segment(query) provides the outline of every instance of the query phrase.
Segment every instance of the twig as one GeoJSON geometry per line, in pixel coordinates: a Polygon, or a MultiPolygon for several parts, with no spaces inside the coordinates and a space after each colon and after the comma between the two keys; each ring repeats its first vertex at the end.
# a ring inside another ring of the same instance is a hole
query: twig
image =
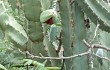
{"type": "Polygon", "coordinates": [[[68,59],[72,58],[79,57],[89,54],[89,51],[79,54],[66,57],[45,57],[35,56],[32,54],[30,54],[27,50],[27,54],[33,58],[46,59],[58,59],[56,60],[63,59],[68,59]]]}
{"type": "Polygon", "coordinates": [[[110,59],[106,57],[102,57],[97,55],[94,53],[95,56],[100,58],[103,59],[104,59],[110,62],[110,59]]]}
{"type": "Polygon", "coordinates": [[[40,53],[38,54],[42,57],[45,57],[40,53]]]}
{"type": "Polygon", "coordinates": [[[93,38],[90,43],[92,43],[94,40],[97,34],[98,29],[100,24],[97,24],[94,34],[93,38]]]}
{"type": "Polygon", "coordinates": [[[90,45],[84,38],[83,42],[89,49],[90,47],[90,45]]]}
{"type": "MultiPolygon", "coordinates": [[[[97,44],[93,44],[91,47],[87,41],[83,40],[84,44],[88,47],[91,48],[89,47],[96,48],[100,48],[106,50],[110,52],[110,48],[107,47],[102,45],[97,44]]],[[[97,55],[94,53],[92,54],[95,55],[95,56],[100,58],[103,59],[108,60],[110,63],[110,59],[106,57],[102,57],[97,55]]]]}
{"type": "Polygon", "coordinates": [[[84,44],[89,48],[93,47],[94,48],[101,48],[110,52],[110,48],[107,47],[99,44],[92,44],[92,46],[90,46],[90,45],[87,41],[83,40],[84,44]]]}
{"type": "Polygon", "coordinates": [[[107,47],[102,45],[97,44],[93,44],[94,48],[101,48],[106,50],[110,52],[110,48],[107,47]]]}

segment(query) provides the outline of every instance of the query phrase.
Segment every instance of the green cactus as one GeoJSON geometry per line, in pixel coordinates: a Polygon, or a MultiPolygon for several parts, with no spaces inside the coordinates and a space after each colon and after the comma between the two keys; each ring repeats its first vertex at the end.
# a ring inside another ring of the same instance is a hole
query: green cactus
{"type": "MultiPolygon", "coordinates": [[[[103,49],[98,49],[96,53],[96,55],[97,55],[101,57],[105,56],[104,55],[103,53],[103,49]]],[[[101,58],[97,58],[97,59],[102,67],[103,64],[103,60],[101,58]]]]}
{"type": "MultiPolygon", "coordinates": [[[[73,11],[74,23],[74,31],[73,29],[74,37],[74,42],[73,47],[74,45],[73,49],[73,53],[75,54],[79,54],[84,52],[88,50],[87,49],[83,42],[81,41],[86,38],[86,30],[85,32],[86,29],[84,21],[84,14],[81,10],[77,3],[75,3],[73,7],[73,11]]],[[[88,61],[88,59],[86,55],[84,56],[75,58],[73,62],[73,68],[76,70],[89,70],[88,61]]]]}
{"type": "Polygon", "coordinates": [[[10,4],[13,11],[14,11],[18,8],[19,9],[23,7],[21,7],[22,5],[22,1],[24,0],[7,0],[9,4],[10,4]]]}
{"type": "MultiPolygon", "coordinates": [[[[8,37],[10,40],[11,41],[19,45],[21,45],[19,46],[19,48],[23,48],[24,47],[20,47],[21,46],[22,46],[26,45],[26,43],[28,40],[27,34],[26,33],[22,26],[18,23],[17,22],[14,17],[10,14],[9,14],[6,12],[2,12],[1,15],[2,18],[1,19],[2,21],[0,23],[3,30],[7,30],[5,31],[9,33],[5,33],[9,36],[8,37]],[[5,29],[8,28],[8,30],[5,29]],[[12,32],[12,30],[13,30],[13,31],[12,32]]],[[[4,6],[5,7],[3,3],[1,1],[1,6],[0,4],[1,8],[2,10],[4,6]]],[[[14,47],[18,47],[17,45],[14,47]]],[[[5,11],[5,10],[4,9],[4,11],[5,11]]]]}
{"type": "MultiPolygon", "coordinates": [[[[70,10],[69,1],[67,0],[61,0],[60,5],[60,13],[61,17],[62,29],[62,45],[64,49],[64,56],[68,56],[72,55],[71,40],[72,42],[71,38],[72,36],[71,35],[71,31],[70,20],[71,16],[69,15],[71,15],[70,10]]],[[[66,69],[62,69],[65,70],[70,70],[72,67],[72,61],[74,60],[70,59],[66,59],[65,61],[66,69]]]]}
{"type": "MultiPolygon", "coordinates": [[[[44,43],[48,50],[47,49],[48,56],[53,57],[57,57],[58,56],[55,49],[54,44],[53,46],[52,42],[50,42],[47,36],[45,36],[44,43]]],[[[59,60],[51,60],[52,67],[53,66],[60,66],[61,61],[59,60]]]]}
{"type": "Polygon", "coordinates": [[[50,25],[55,24],[56,24],[56,23],[58,16],[56,11],[52,9],[48,9],[48,10],[43,11],[40,16],[40,20],[42,23],[46,23],[50,25]]]}
{"type": "MultiPolygon", "coordinates": [[[[101,33],[100,31],[99,40],[101,44],[107,46],[105,47],[109,47],[110,43],[109,42],[110,37],[109,36],[110,34],[108,32],[102,31],[101,33]]],[[[110,63],[108,61],[104,60],[103,61],[103,67],[102,65],[103,70],[108,70],[109,68],[110,63]]],[[[110,55],[109,57],[110,53],[108,51],[104,50],[103,49],[104,54],[103,52],[104,56],[104,57],[108,57],[109,59],[110,55]]]]}
{"type": "Polygon", "coordinates": [[[41,4],[39,0],[33,1],[35,0],[24,0],[23,4],[24,2],[24,10],[25,16],[29,21],[28,27],[29,31],[28,29],[29,36],[32,42],[33,41],[34,42],[43,41],[43,35],[42,26],[40,22],[40,18],[41,8],[41,4]],[[33,4],[35,5],[32,5],[33,4]],[[33,12],[33,13],[32,14],[32,12],[33,12]],[[35,14],[35,12],[36,12],[36,13],[35,14]]]}
{"type": "MultiPolygon", "coordinates": [[[[79,3],[77,4],[81,7],[82,11],[86,12],[85,13],[91,20],[92,21],[93,21],[96,25],[98,21],[100,25],[100,28],[105,31],[109,32],[110,28],[110,26],[109,22],[110,22],[109,20],[110,16],[109,18],[110,12],[109,14],[109,9],[106,8],[108,8],[107,4],[105,7],[105,4],[103,4],[96,0],[85,0],[81,2],[81,0],[77,0],[75,1],[79,3]]],[[[101,0],[101,2],[102,2],[102,1],[101,0]]]]}
{"type": "Polygon", "coordinates": [[[51,2],[54,0],[40,0],[41,2],[42,7],[42,11],[44,11],[50,8],[51,6],[51,2]]]}
{"type": "Polygon", "coordinates": [[[28,28],[29,30],[28,31],[29,37],[32,42],[39,42],[43,41],[43,32],[42,34],[43,31],[41,25],[41,24],[42,23],[38,22],[29,21],[28,28]]]}
{"type": "Polygon", "coordinates": [[[41,9],[41,5],[40,0],[23,0],[24,5],[24,9],[25,17],[30,21],[39,22],[40,18],[41,9]]]}
{"type": "MultiPolygon", "coordinates": [[[[56,45],[59,51],[63,51],[58,48],[62,47],[63,47],[64,51],[63,55],[65,57],[66,57],[82,53],[87,51],[88,50],[86,46],[84,44],[82,40],[85,39],[89,42],[90,42],[90,46],[91,45],[95,43],[101,44],[106,46],[109,47],[109,38],[110,34],[106,32],[110,32],[110,8],[107,0],[58,0],[0,0],[0,46],[5,46],[5,43],[1,44],[2,40],[9,41],[14,44],[12,45],[22,50],[23,51],[29,51],[31,54],[39,56],[54,57],[61,57],[59,52],[56,52],[56,45]],[[86,25],[84,21],[86,17],[91,21],[87,23],[90,23],[90,28],[86,28],[86,25]],[[96,30],[95,29],[97,24],[100,24],[98,29],[96,30]],[[97,31],[94,40],[92,40],[95,34],[95,31],[97,31]],[[18,2],[20,2],[20,10],[18,7],[18,2]],[[56,9],[60,8],[60,10],[56,9]],[[61,32],[61,36],[59,36],[60,34],[61,32]]],[[[54,70],[60,70],[60,68],[63,70],[108,70],[110,67],[109,68],[110,63],[106,60],[93,56],[93,68],[89,66],[89,57],[86,55],[83,56],[69,59],[53,60],[47,61],[46,65],[47,69],[54,70]],[[53,67],[47,67],[49,66],[55,66],[53,67]]],[[[104,57],[108,57],[109,59],[109,55],[108,51],[104,50],[103,49],[103,53],[104,57]]],[[[44,62],[46,60],[42,59],[34,58],[32,59],[40,62],[44,62]]],[[[100,52],[93,48],[93,52],[97,54],[98,55],[100,55],[100,52]]],[[[31,63],[33,62],[31,61],[26,63],[26,64],[31,63]]],[[[28,58],[28,55],[26,55],[26,58],[28,58]]]]}
{"type": "Polygon", "coordinates": [[[40,22],[42,22],[42,23],[46,21],[52,17],[56,16],[57,15],[56,11],[52,9],[48,9],[48,10],[43,11],[40,16],[40,22]]]}
{"type": "Polygon", "coordinates": [[[52,42],[54,42],[56,40],[59,33],[58,28],[56,25],[52,25],[50,28],[49,36],[49,40],[52,42]]]}
{"type": "MultiPolygon", "coordinates": [[[[24,12],[25,16],[28,20],[29,21],[28,26],[28,34],[30,41],[29,42],[30,46],[27,47],[27,50],[31,52],[32,54],[37,55],[43,54],[41,55],[46,56],[47,56],[44,45],[43,44],[43,30],[42,25],[40,21],[40,17],[41,9],[42,8],[41,5],[40,0],[25,0],[23,1],[24,5],[24,12]]],[[[41,62],[42,62],[45,60],[35,59],[41,62]]]]}
{"type": "MultiPolygon", "coordinates": [[[[51,16],[52,18],[53,24],[52,22],[53,25],[49,26],[45,24],[42,24],[43,28],[44,38],[44,44],[48,50],[47,49],[48,56],[53,57],[58,57],[57,53],[56,52],[55,48],[52,41],[51,42],[50,38],[49,34],[50,36],[50,31],[48,34],[48,28],[52,29],[51,28],[51,26],[55,25],[53,23],[55,23],[56,25],[57,12],[55,10],[51,9],[49,9],[51,5],[52,0],[41,0],[42,7],[43,11],[40,16],[40,20],[42,23],[49,19],[51,20],[51,16]],[[42,20],[43,20],[43,21],[42,22],[42,20]]],[[[60,66],[61,62],[60,60],[51,60],[52,67],[53,66],[60,66]]],[[[54,36],[58,34],[55,34],[56,33],[54,29],[54,32],[51,33],[54,33],[55,35],[54,36]]],[[[50,20],[49,22],[51,22],[50,20]]]]}
{"type": "Polygon", "coordinates": [[[5,31],[7,27],[6,21],[9,20],[8,15],[6,12],[6,9],[2,1],[0,3],[0,11],[1,9],[0,13],[1,11],[0,16],[0,27],[1,27],[3,31],[5,31]]]}

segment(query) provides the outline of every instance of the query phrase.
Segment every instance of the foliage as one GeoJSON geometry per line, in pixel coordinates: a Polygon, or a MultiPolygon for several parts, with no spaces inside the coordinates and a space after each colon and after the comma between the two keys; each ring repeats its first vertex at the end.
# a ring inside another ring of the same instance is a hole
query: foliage
{"type": "Polygon", "coordinates": [[[109,55],[110,53],[103,48],[109,48],[110,24],[110,9],[109,2],[106,0],[76,0],[0,0],[0,70],[61,70],[108,70],[110,65],[109,60],[110,62],[110,59],[105,59],[110,57],[109,55]],[[94,43],[99,45],[97,46],[104,45],[104,47],[96,49],[91,47],[94,43]],[[86,40],[89,44],[89,48],[87,48],[87,43],[86,46],[82,40],[86,40]],[[83,54],[84,52],[88,54],[84,55],[83,54]],[[50,58],[48,57],[53,57],[55,58],[50,58]],[[100,58],[102,57],[107,57],[105,58],[100,58]],[[89,53],[86,52],[89,50],[89,53]]]}

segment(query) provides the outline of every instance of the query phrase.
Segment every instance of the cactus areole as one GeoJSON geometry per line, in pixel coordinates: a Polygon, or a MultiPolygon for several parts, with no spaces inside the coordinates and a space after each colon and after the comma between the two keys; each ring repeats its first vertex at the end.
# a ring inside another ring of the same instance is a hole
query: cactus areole
{"type": "Polygon", "coordinates": [[[49,9],[44,11],[43,11],[40,16],[40,21],[41,23],[45,23],[51,25],[55,23],[55,20],[57,16],[56,10],[55,12],[53,9],[49,9]]]}

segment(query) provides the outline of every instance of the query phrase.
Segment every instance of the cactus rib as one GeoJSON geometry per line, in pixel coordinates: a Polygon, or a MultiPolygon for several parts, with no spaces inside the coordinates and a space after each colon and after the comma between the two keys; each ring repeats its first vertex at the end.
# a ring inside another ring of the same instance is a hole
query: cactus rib
{"type": "Polygon", "coordinates": [[[110,26],[109,21],[110,23],[109,17],[110,19],[110,13],[108,13],[108,11],[104,8],[103,8],[101,4],[97,3],[99,2],[95,0],[85,0],[81,2],[81,0],[75,0],[79,3],[77,4],[82,8],[82,12],[83,10],[89,18],[96,24],[97,24],[97,20],[99,22],[100,26],[99,27],[103,30],[109,32],[110,32],[110,26]]]}

